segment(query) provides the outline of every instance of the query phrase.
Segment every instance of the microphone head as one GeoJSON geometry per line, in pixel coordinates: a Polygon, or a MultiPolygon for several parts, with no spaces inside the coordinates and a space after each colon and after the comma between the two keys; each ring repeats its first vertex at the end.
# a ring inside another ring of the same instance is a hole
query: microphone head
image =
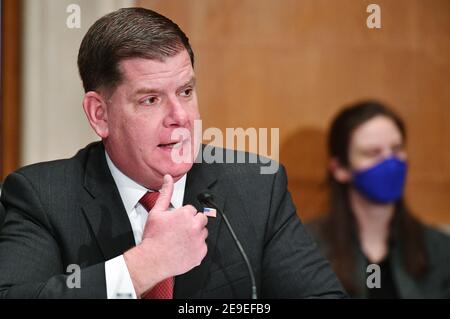
{"type": "Polygon", "coordinates": [[[197,199],[198,199],[200,203],[205,204],[207,204],[214,200],[214,198],[212,194],[208,191],[202,191],[197,195],[197,199]]]}

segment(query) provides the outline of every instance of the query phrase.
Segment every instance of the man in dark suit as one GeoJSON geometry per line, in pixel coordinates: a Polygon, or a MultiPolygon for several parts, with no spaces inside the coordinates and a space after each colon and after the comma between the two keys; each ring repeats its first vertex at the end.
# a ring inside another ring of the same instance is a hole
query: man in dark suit
{"type": "MultiPolygon", "coordinates": [[[[0,201],[0,228],[3,223],[5,216],[6,213],[4,208],[2,204],[1,203],[0,201]]],[[[1,188],[1,183],[0,186],[1,188]]]]}
{"type": "Polygon", "coordinates": [[[340,297],[345,295],[329,264],[320,254],[299,220],[287,189],[287,181],[283,167],[274,174],[261,174],[261,164],[193,163],[199,152],[199,141],[194,135],[194,121],[199,119],[193,67],[193,54],[186,35],[172,21],[150,10],[131,8],[114,12],[98,20],[89,30],[82,42],[78,58],[78,65],[86,93],[83,102],[83,108],[92,127],[102,140],[87,146],[70,159],[37,164],[22,168],[6,179],[1,197],[8,214],[0,234],[0,293],[1,297],[93,298],[250,298],[251,286],[246,266],[219,213],[215,218],[197,212],[205,208],[197,201],[197,195],[205,189],[214,194],[217,205],[226,213],[253,266],[258,294],[265,298],[340,297]],[[173,134],[177,130],[190,133],[183,135],[173,134]],[[179,154],[184,160],[174,160],[174,154],[179,154]]]}

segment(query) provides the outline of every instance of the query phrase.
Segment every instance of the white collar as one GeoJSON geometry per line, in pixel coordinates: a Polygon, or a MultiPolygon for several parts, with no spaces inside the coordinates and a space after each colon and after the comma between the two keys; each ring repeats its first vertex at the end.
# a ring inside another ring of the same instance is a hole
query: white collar
{"type": "MultiPolygon", "coordinates": [[[[137,183],[121,172],[114,164],[110,158],[107,152],[105,150],[106,159],[107,163],[112,175],[120,194],[121,198],[128,215],[135,208],[139,201],[142,197],[147,191],[152,191],[137,183]]],[[[173,194],[171,200],[171,204],[175,209],[182,207],[185,189],[186,179],[187,173],[174,184],[174,189],[173,194]]]]}

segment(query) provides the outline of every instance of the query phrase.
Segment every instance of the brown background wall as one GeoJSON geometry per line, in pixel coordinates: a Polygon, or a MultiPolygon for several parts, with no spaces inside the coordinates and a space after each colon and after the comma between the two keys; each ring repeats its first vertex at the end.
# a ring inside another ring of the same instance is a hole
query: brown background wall
{"type": "Polygon", "coordinates": [[[382,29],[368,29],[366,7],[374,1],[350,0],[331,1],[327,0],[141,0],[139,4],[156,10],[170,17],[180,25],[190,38],[197,58],[196,69],[199,85],[200,106],[205,127],[280,127],[281,160],[288,168],[289,186],[302,217],[308,219],[320,213],[323,208],[323,194],[319,186],[325,175],[324,133],[333,115],[344,105],[363,98],[377,98],[393,106],[404,118],[408,127],[408,148],[411,166],[407,190],[407,198],[413,210],[421,219],[431,223],[450,223],[450,42],[450,0],[417,0],[375,1],[381,7],[382,29]]]}
{"type": "MultiPolygon", "coordinates": [[[[404,117],[409,129],[409,151],[411,167],[408,183],[407,195],[410,205],[423,220],[433,223],[450,223],[450,63],[450,0],[338,0],[139,0],[138,4],[152,8],[174,19],[188,33],[196,53],[200,103],[205,127],[280,127],[281,160],[288,169],[290,188],[302,217],[308,219],[322,212],[324,194],[320,184],[325,175],[324,134],[330,120],[342,105],[364,98],[374,97],[390,104],[404,117]],[[373,2],[380,4],[382,12],[382,27],[379,31],[366,28],[367,5],[373,2]]],[[[19,165],[19,109],[20,7],[17,1],[6,0],[12,13],[7,15],[10,32],[4,40],[10,44],[3,47],[4,69],[1,123],[3,144],[0,151],[0,174],[4,176],[19,165]]]]}
{"type": "Polygon", "coordinates": [[[1,49],[1,87],[0,110],[0,182],[11,172],[17,168],[19,160],[19,154],[20,138],[19,134],[20,120],[20,78],[21,70],[20,66],[21,50],[21,19],[22,1],[18,0],[2,0],[1,29],[2,34],[1,49]]]}
{"type": "MultiPolygon", "coordinates": [[[[324,133],[330,120],[342,105],[364,98],[377,98],[393,106],[406,120],[409,131],[409,152],[411,168],[407,188],[407,197],[413,210],[421,219],[434,224],[450,223],[450,85],[450,2],[446,0],[376,0],[382,10],[382,30],[371,30],[366,27],[366,6],[373,1],[357,0],[207,0],[139,0],[137,4],[154,9],[174,19],[189,35],[197,57],[196,71],[199,81],[199,95],[204,127],[214,126],[224,130],[228,127],[280,127],[281,161],[286,165],[289,176],[289,187],[302,217],[306,220],[321,213],[324,206],[324,193],[321,186],[325,173],[324,133]]],[[[2,84],[14,86],[2,99],[3,113],[1,118],[3,143],[2,150],[3,176],[18,165],[18,119],[16,75],[21,72],[6,72],[13,80],[2,84]]],[[[8,67],[18,68],[18,63],[12,62],[8,67]]],[[[12,56],[10,61],[17,60],[17,54],[12,56]]]]}

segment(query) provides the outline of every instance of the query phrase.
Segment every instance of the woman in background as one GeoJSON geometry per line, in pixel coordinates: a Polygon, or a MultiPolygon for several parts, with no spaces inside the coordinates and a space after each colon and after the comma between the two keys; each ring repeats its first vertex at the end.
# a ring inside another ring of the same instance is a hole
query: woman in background
{"type": "Polygon", "coordinates": [[[368,298],[450,298],[450,237],[422,223],[411,215],[404,202],[403,193],[407,171],[407,156],[405,148],[406,132],[402,120],[392,111],[380,103],[369,101],[348,107],[338,114],[333,122],[328,136],[330,201],[329,214],[307,225],[330,262],[348,293],[353,297],[368,298]],[[368,288],[367,282],[374,283],[373,270],[367,271],[368,264],[378,264],[380,268],[381,280],[379,288],[368,288]]]}

